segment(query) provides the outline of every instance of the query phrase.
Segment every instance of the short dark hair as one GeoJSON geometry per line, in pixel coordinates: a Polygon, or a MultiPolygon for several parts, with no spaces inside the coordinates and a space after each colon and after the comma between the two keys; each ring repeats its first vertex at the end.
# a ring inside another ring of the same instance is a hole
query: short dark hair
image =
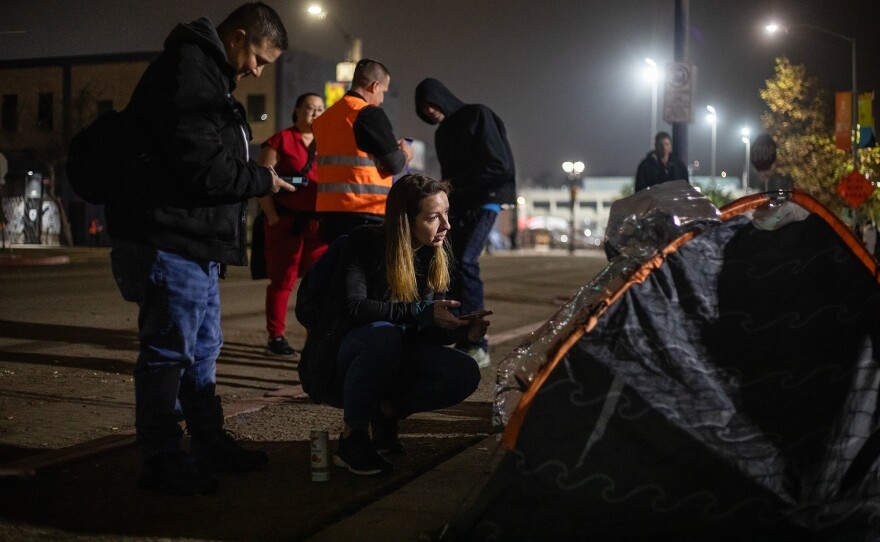
{"type": "Polygon", "coordinates": [[[352,86],[359,87],[367,87],[374,81],[383,81],[386,77],[390,76],[390,73],[385,65],[380,62],[371,59],[365,58],[357,62],[353,76],[352,82],[352,86]]]}
{"type": "Polygon", "coordinates": [[[307,98],[312,97],[317,97],[323,100],[323,99],[319,94],[311,92],[307,92],[300,95],[296,98],[294,109],[291,116],[293,123],[296,123],[296,110],[304,103],[307,98]]]}
{"type": "Polygon", "coordinates": [[[664,131],[660,131],[655,135],[654,142],[655,148],[659,145],[661,141],[665,139],[669,139],[671,141],[672,139],[670,134],[664,131]]]}
{"type": "Polygon", "coordinates": [[[285,52],[289,46],[287,32],[278,14],[269,6],[261,2],[250,2],[242,5],[229,14],[226,18],[217,28],[218,34],[222,37],[238,28],[246,31],[252,43],[259,42],[265,39],[273,46],[285,52]]]}

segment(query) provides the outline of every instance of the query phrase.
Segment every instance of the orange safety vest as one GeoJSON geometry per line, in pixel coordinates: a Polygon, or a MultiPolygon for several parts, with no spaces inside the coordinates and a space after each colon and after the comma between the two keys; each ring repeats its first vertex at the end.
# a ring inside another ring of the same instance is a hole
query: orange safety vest
{"type": "Polygon", "coordinates": [[[386,199],[392,184],[392,176],[379,170],[374,157],[357,148],[353,128],[358,112],[369,103],[359,97],[346,95],[313,121],[312,128],[316,145],[317,177],[318,175],[316,207],[316,212],[341,212],[374,214],[384,216],[386,199]]]}

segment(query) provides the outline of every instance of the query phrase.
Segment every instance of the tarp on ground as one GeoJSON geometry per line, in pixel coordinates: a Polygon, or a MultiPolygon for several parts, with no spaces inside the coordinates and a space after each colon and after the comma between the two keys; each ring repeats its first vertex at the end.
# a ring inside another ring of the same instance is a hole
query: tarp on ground
{"type": "Polygon", "coordinates": [[[877,347],[880,336],[880,294],[876,262],[842,223],[811,197],[798,192],[749,196],[717,212],[685,183],[669,183],[635,194],[609,222],[609,238],[616,254],[605,271],[583,287],[548,323],[502,362],[497,382],[496,423],[506,426],[503,438],[509,449],[472,508],[459,515],[446,531],[447,540],[862,540],[880,524],[880,422],[877,347]]]}

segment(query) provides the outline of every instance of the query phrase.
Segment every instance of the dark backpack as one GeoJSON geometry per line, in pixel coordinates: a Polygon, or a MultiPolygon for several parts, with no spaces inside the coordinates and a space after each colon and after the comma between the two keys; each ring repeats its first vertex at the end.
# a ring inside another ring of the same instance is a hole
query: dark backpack
{"type": "Polygon", "coordinates": [[[334,240],[325,252],[304,276],[297,291],[295,310],[296,319],[308,330],[312,330],[316,327],[327,308],[327,301],[332,285],[332,279],[347,243],[348,236],[343,235],[334,240]]]}
{"type": "Polygon", "coordinates": [[[119,112],[111,110],[101,116],[73,137],[70,144],[66,168],[66,173],[71,186],[78,196],[87,202],[95,204],[106,204],[120,196],[127,184],[148,178],[147,171],[151,160],[145,149],[142,139],[139,139],[140,131],[134,128],[134,124],[126,110],[119,112]]]}

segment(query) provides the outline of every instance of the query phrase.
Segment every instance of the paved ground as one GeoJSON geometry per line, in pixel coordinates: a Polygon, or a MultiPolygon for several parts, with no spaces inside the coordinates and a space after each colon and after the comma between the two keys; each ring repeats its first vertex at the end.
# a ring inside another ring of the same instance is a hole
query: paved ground
{"type": "MultiPolygon", "coordinates": [[[[219,494],[195,498],[166,498],[132,489],[139,465],[132,443],[133,387],[131,376],[136,349],[136,308],[121,301],[110,275],[106,248],[47,251],[17,250],[14,259],[0,253],[0,504],[0,540],[106,539],[317,540],[417,540],[420,533],[440,527],[478,487],[499,455],[489,420],[495,373],[487,369],[478,391],[465,403],[443,411],[415,416],[401,425],[407,453],[395,462],[396,473],[382,478],[355,477],[335,468],[328,484],[309,482],[308,434],[311,429],[326,429],[334,439],[340,427],[340,412],[299,398],[295,361],[264,356],[263,281],[251,281],[245,268],[233,268],[222,288],[225,345],[218,364],[218,390],[226,406],[229,427],[270,454],[271,463],[259,473],[222,476],[219,494]]],[[[490,332],[494,364],[556,310],[560,299],[567,298],[605,266],[601,254],[591,252],[574,256],[535,252],[485,256],[482,261],[487,285],[487,307],[494,310],[490,332]]],[[[303,343],[304,332],[293,324],[287,338],[295,347],[303,343]]]]}

